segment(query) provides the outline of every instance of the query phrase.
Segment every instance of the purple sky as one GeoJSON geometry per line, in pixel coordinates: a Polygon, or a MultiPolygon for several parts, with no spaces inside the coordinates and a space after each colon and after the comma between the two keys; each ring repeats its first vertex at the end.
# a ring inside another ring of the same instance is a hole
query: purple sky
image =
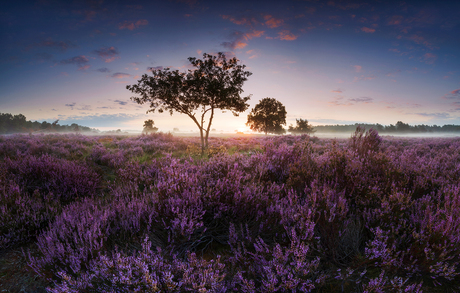
{"type": "Polygon", "coordinates": [[[244,86],[244,95],[252,94],[249,110],[237,117],[227,113],[216,115],[212,128],[225,131],[244,130],[248,112],[261,98],[272,97],[285,104],[288,125],[298,118],[308,119],[312,124],[348,124],[356,122],[394,124],[399,120],[411,124],[460,124],[460,1],[226,1],[179,0],[175,1],[44,1],[9,1],[3,4],[0,14],[0,75],[0,113],[25,114],[28,119],[51,122],[60,118],[60,124],[76,123],[101,129],[124,129],[141,130],[144,119],[153,119],[160,130],[168,131],[176,127],[183,131],[198,130],[189,117],[175,113],[172,117],[167,113],[146,114],[148,105],[137,105],[129,99],[133,94],[124,88],[133,83],[151,67],[169,67],[186,71],[189,56],[201,58],[203,53],[225,52],[228,57],[236,56],[253,74],[244,86]]]}

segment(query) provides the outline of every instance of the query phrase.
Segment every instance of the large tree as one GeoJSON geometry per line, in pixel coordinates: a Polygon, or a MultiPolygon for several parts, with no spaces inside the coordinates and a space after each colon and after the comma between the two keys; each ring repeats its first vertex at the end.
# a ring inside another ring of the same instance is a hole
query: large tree
{"type": "Polygon", "coordinates": [[[172,71],[168,68],[152,70],[152,76],[144,74],[137,85],[129,85],[125,88],[141,97],[130,97],[139,104],[150,103],[150,108],[147,113],[157,110],[161,113],[167,110],[172,115],[174,111],[188,115],[199,128],[201,138],[202,152],[208,147],[208,139],[214,114],[217,109],[230,111],[236,116],[250,107],[247,103],[251,96],[241,97],[243,84],[252,73],[244,70],[246,66],[238,63],[238,58],[227,59],[224,53],[218,53],[217,56],[204,53],[203,60],[192,57],[187,58],[194,68],[186,72],[172,71]]]}
{"type": "Polygon", "coordinates": [[[294,134],[312,133],[315,132],[312,125],[308,123],[308,121],[307,119],[303,119],[299,118],[301,119],[296,119],[296,125],[295,127],[291,124],[288,131],[294,134]]]}
{"type": "Polygon", "coordinates": [[[150,133],[154,133],[158,131],[158,128],[156,127],[154,127],[154,121],[151,119],[147,119],[149,120],[144,121],[143,129],[143,133],[149,134],[150,133]]]}
{"type": "Polygon", "coordinates": [[[285,133],[285,129],[281,126],[286,124],[286,111],[284,105],[280,102],[273,98],[268,98],[268,97],[259,101],[259,103],[253,108],[248,116],[248,119],[246,125],[250,126],[250,130],[267,133],[281,134],[285,133]]]}

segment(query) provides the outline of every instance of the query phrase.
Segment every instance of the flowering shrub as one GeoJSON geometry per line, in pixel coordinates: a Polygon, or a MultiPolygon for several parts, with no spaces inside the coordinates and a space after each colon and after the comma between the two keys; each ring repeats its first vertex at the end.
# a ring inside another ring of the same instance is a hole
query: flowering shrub
{"type": "Polygon", "coordinates": [[[412,139],[381,137],[373,130],[358,129],[349,140],[319,139],[307,136],[211,138],[210,149],[217,151],[204,157],[192,155],[190,146],[199,142],[197,138],[178,138],[162,133],[135,137],[18,136],[0,137],[0,249],[6,249],[14,244],[33,245],[39,252],[26,253],[30,265],[42,279],[48,279],[50,292],[121,291],[276,292],[439,292],[460,291],[460,139],[412,139]]]}

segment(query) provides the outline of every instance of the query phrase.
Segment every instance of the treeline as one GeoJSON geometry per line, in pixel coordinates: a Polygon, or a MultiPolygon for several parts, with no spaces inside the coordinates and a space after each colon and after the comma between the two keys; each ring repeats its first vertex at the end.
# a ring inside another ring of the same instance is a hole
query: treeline
{"type": "Polygon", "coordinates": [[[0,134],[22,133],[43,132],[90,132],[92,131],[97,132],[98,130],[88,127],[79,125],[75,123],[68,125],[62,125],[58,124],[58,120],[52,123],[44,121],[43,122],[33,121],[27,120],[23,114],[13,115],[9,113],[0,113],[0,134]]]}
{"type": "Polygon", "coordinates": [[[379,124],[359,124],[359,123],[348,125],[325,125],[315,126],[314,129],[318,132],[354,132],[358,126],[364,127],[366,130],[371,128],[375,129],[380,133],[428,133],[451,132],[460,132],[460,125],[445,125],[441,126],[435,125],[426,125],[422,124],[413,126],[399,121],[395,125],[391,124],[387,126],[379,124]]]}

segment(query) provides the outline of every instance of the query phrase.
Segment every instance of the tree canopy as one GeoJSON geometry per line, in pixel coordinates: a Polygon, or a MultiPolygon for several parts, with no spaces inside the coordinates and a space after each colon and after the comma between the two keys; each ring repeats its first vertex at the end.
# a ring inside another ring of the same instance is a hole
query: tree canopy
{"type": "Polygon", "coordinates": [[[281,134],[285,133],[285,129],[281,126],[286,124],[286,111],[284,105],[280,102],[273,98],[268,98],[268,97],[259,101],[259,103],[253,108],[248,116],[248,119],[246,125],[251,127],[249,128],[254,131],[268,133],[281,134]]]}
{"type": "Polygon", "coordinates": [[[251,96],[241,97],[243,84],[252,73],[244,70],[246,65],[237,64],[239,60],[235,57],[227,60],[225,54],[220,52],[217,56],[204,53],[202,60],[194,57],[188,57],[189,62],[195,68],[182,72],[168,68],[152,69],[152,76],[144,74],[136,85],[129,85],[125,88],[140,96],[130,98],[140,104],[149,103],[150,109],[146,112],[161,112],[168,111],[171,115],[175,112],[188,115],[199,128],[201,138],[202,152],[208,147],[208,139],[215,110],[230,110],[235,116],[244,111],[249,107],[248,101],[251,96]]]}
{"type": "Polygon", "coordinates": [[[309,124],[307,119],[303,119],[299,118],[301,119],[296,119],[296,125],[295,127],[291,124],[289,127],[288,131],[294,134],[298,134],[311,133],[315,132],[312,125],[309,124]]]}
{"type": "Polygon", "coordinates": [[[147,119],[149,120],[144,121],[143,130],[143,132],[148,134],[149,133],[154,133],[158,131],[158,128],[156,127],[154,127],[154,121],[151,119],[147,119]]]}

